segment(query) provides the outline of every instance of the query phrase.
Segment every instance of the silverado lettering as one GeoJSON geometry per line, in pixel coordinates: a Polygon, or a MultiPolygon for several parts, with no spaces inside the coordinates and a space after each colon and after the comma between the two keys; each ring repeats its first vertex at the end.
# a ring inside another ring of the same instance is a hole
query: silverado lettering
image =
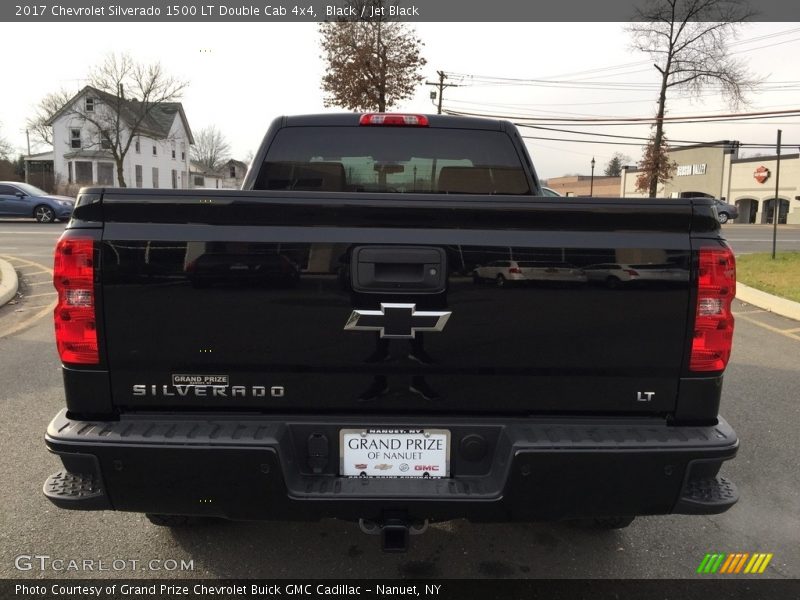
{"type": "Polygon", "coordinates": [[[62,509],[139,511],[161,526],[203,516],[242,520],[346,519],[405,543],[407,530],[454,518],[507,522],[589,519],[604,527],[624,527],[638,515],[720,513],[734,505],[739,494],[720,468],[737,454],[738,436],[719,414],[723,376],[731,351],[735,266],[709,198],[546,198],[522,138],[510,122],[453,116],[398,114],[326,114],[277,118],[270,126],[240,190],[81,189],[70,223],[57,245],[54,271],[56,340],[63,367],[65,406],[47,428],[46,445],[65,465],[44,484],[46,497],[62,509]]]}
{"type": "Polygon", "coordinates": [[[273,397],[283,397],[284,389],[278,386],[269,387],[263,386],[245,386],[201,385],[194,384],[190,385],[155,385],[133,384],[132,389],[132,395],[140,397],[145,396],[164,397],[200,395],[204,396],[209,395],[213,397],[242,397],[263,398],[269,395],[273,397]]]}

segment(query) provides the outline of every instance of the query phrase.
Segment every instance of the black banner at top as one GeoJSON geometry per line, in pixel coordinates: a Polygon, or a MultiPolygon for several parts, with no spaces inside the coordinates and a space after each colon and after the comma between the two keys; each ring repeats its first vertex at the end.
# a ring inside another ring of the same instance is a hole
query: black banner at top
{"type": "MultiPolygon", "coordinates": [[[[640,19],[637,9],[645,9],[651,0],[389,0],[382,3],[346,0],[4,0],[0,5],[0,21],[25,22],[316,22],[341,19],[377,19],[419,22],[624,22],[640,19]]],[[[750,20],[768,22],[800,22],[800,3],[784,0],[752,0],[751,7],[756,13],[750,20]]]]}

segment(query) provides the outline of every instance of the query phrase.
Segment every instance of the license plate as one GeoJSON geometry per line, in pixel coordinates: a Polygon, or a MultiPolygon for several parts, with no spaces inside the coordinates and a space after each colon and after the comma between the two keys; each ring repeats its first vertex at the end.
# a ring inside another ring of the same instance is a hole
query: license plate
{"type": "Polygon", "coordinates": [[[343,429],[340,433],[340,472],[342,476],[359,477],[422,478],[441,478],[449,476],[450,438],[450,430],[436,429],[375,429],[343,429]]]}

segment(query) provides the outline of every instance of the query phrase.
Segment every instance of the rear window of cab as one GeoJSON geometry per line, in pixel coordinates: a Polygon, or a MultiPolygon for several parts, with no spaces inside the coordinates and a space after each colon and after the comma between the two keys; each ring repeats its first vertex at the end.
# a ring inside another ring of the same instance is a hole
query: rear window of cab
{"type": "Polygon", "coordinates": [[[504,132],[483,130],[410,127],[288,127],[278,132],[270,147],[256,183],[256,189],[270,190],[325,191],[387,193],[418,193],[530,195],[530,188],[522,163],[511,138],[504,132]]]}

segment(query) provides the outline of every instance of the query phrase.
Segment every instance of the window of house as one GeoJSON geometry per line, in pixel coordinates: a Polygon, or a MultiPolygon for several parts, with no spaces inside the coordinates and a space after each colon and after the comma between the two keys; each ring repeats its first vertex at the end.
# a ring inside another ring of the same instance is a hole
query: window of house
{"type": "Polygon", "coordinates": [[[102,138],[104,139],[101,139],[101,148],[104,150],[111,150],[112,146],[112,144],[110,140],[106,138],[102,138]]]}
{"type": "Polygon", "coordinates": [[[73,166],[71,161],[70,160],[67,164],[68,168],[68,183],[73,183],[73,166]]]}
{"type": "Polygon", "coordinates": [[[172,188],[177,190],[178,184],[178,179],[177,170],[173,169],[172,168],[171,175],[172,188]]]}
{"type": "Polygon", "coordinates": [[[186,145],[187,144],[183,143],[181,145],[181,160],[184,161],[185,161],[186,155],[186,145]]]}
{"type": "Polygon", "coordinates": [[[141,152],[141,147],[139,138],[137,136],[137,138],[135,141],[135,151],[137,154],[141,152]]]}
{"type": "Polygon", "coordinates": [[[157,147],[158,146],[154,145],[152,147],[152,153],[154,156],[157,155],[157,147]]]}
{"type": "Polygon", "coordinates": [[[86,97],[85,100],[85,111],[88,112],[94,112],[95,100],[94,98],[90,97],[86,97]]]}
{"type": "Polygon", "coordinates": [[[75,180],[77,184],[89,184],[93,183],[93,165],[91,161],[75,161],[75,180]]]}
{"type": "Polygon", "coordinates": [[[154,167],[152,169],[152,187],[154,188],[158,188],[159,186],[159,180],[158,182],[159,175],[158,168],[154,167]]]}
{"type": "Polygon", "coordinates": [[[106,162],[97,162],[97,183],[101,185],[106,185],[110,186],[114,184],[114,163],[106,162]]]}
{"type": "Polygon", "coordinates": [[[203,187],[204,185],[204,177],[202,176],[198,175],[194,176],[194,185],[198,187],[203,187]]]}
{"type": "Polygon", "coordinates": [[[230,178],[236,178],[236,169],[234,165],[231,165],[230,168],[230,178]]]}
{"type": "Polygon", "coordinates": [[[143,170],[142,165],[135,165],[135,184],[137,188],[143,188],[143,170]]]}
{"type": "Polygon", "coordinates": [[[70,137],[71,141],[70,146],[74,149],[81,149],[82,146],[81,141],[81,130],[76,128],[70,129],[70,137]]]}
{"type": "Polygon", "coordinates": [[[171,149],[171,157],[173,160],[176,159],[176,148],[174,143],[173,142],[171,149]]]}

